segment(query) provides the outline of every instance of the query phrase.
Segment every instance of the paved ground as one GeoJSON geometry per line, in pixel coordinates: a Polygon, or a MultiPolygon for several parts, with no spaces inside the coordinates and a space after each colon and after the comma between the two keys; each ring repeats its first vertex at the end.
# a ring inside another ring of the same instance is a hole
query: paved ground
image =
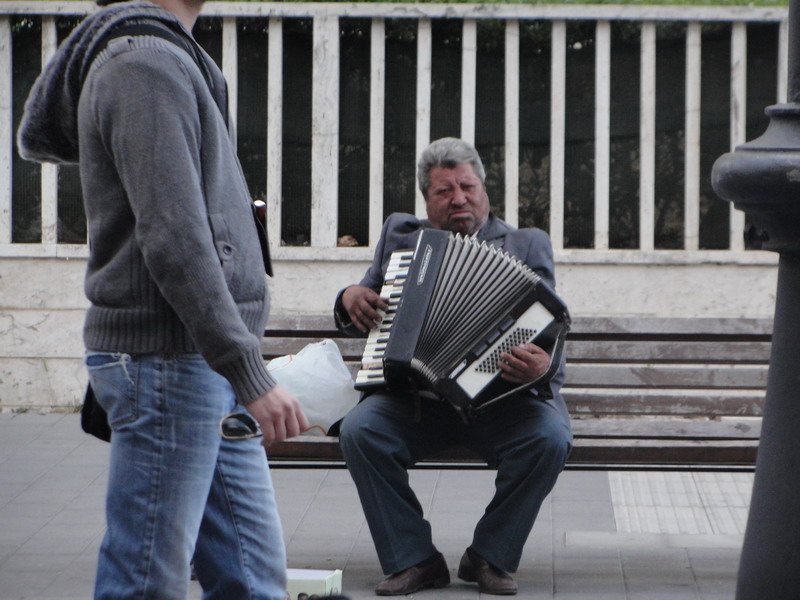
{"type": "MultiPolygon", "coordinates": [[[[732,599],[752,478],[751,474],[565,472],[546,503],[527,545],[518,575],[519,599],[655,600],[732,599]]],[[[48,415],[0,413],[0,600],[86,600],[91,597],[97,549],[104,530],[103,504],[108,446],[80,432],[78,415],[48,415]]],[[[382,578],[355,491],[346,471],[279,469],[274,474],[291,568],[342,569],[344,593],[354,600],[373,598],[372,587],[382,578]]],[[[435,540],[454,573],[461,554],[470,541],[470,532],[492,491],[492,472],[415,470],[411,479],[433,525],[435,540]]],[[[477,589],[456,580],[448,589],[417,593],[418,598],[478,599],[477,589]]],[[[194,585],[189,599],[200,598],[200,590],[194,585]]]]}

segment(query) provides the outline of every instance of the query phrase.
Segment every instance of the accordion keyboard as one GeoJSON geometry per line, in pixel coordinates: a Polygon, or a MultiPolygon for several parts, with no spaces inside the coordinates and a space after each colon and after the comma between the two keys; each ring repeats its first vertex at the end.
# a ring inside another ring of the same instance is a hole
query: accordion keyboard
{"type": "Polygon", "coordinates": [[[389,307],[386,311],[378,310],[382,319],[379,325],[369,333],[362,358],[362,365],[355,378],[355,388],[361,390],[367,390],[377,387],[382,387],[386,383],[383,370],[383,358],[390,335],[393,322],[401,299],[403,286],[413,260],[414,250],[404,250],[392,252],[380,296],[387,299],[389,307]]]}

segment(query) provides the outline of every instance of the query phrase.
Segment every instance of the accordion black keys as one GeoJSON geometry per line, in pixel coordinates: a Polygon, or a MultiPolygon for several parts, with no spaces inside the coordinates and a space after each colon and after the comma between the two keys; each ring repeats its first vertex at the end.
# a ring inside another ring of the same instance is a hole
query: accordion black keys
{"type": "Polygon", "coordinates": [[[369,333],[355,387],[365,391],[382,388],[427,390],[449,401],[465,419],[511,394],[533,386],[549,391],[546,384],[559,369],[570,318],[566,305],[536,273],[522,262],[494,246],[442,230],[426,229],[421,232],[415,249],[396,251],[391,256],[381,294],[390,301],[379,327],[369,333]],[[535,343],[550,353],[549,369],[536,381],[520,385],[501,379],[498,363],[501,354],[514,346],[529,342],[535,343]]]}

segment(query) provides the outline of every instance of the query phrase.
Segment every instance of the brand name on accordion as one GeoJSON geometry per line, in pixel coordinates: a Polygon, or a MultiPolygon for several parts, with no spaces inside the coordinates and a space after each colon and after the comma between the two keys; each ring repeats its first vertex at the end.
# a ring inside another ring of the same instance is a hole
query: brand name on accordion
{"type": "Polygon", "coordinates": [[[418,274],[417,285],[421,285],[424,281],[429,264],[429,262],[433,252],[433,249],[431,245],[426,245],[422,258],[421,265],[418,274]]]}

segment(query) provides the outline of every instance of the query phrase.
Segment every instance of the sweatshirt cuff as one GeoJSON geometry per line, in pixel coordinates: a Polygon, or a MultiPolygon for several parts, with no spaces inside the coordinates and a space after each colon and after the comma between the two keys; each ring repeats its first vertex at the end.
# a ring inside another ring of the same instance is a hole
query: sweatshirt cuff
{"type": "Polygon", "coordinates": [[[342,299],[344,291],[348,288],[345,288],[339,292],[335,300],[333,314],[336,327],[340,331],[351,337],[359,337],[364,338],[368,337],[368,333],[362,332],[353,324],[347,311],[345,310],[342,299]]]}
{"type": "Polygon", "coordinates": [[[347,287],[338,292],[334,305],[334,316],[335,324],[339,330],[343,330],[352,325],[349,315],[344,308],[343,301],[343,294],[347,287]]]}
{"type": "Polygon", "coordinates": [[[245,405],[249,404],[265,394],[278,384],[267,370],[266,365],[258,347],[236,360],[219,367],[218,372],[226,378],[232,386],[239,404],[245,405]]]}

